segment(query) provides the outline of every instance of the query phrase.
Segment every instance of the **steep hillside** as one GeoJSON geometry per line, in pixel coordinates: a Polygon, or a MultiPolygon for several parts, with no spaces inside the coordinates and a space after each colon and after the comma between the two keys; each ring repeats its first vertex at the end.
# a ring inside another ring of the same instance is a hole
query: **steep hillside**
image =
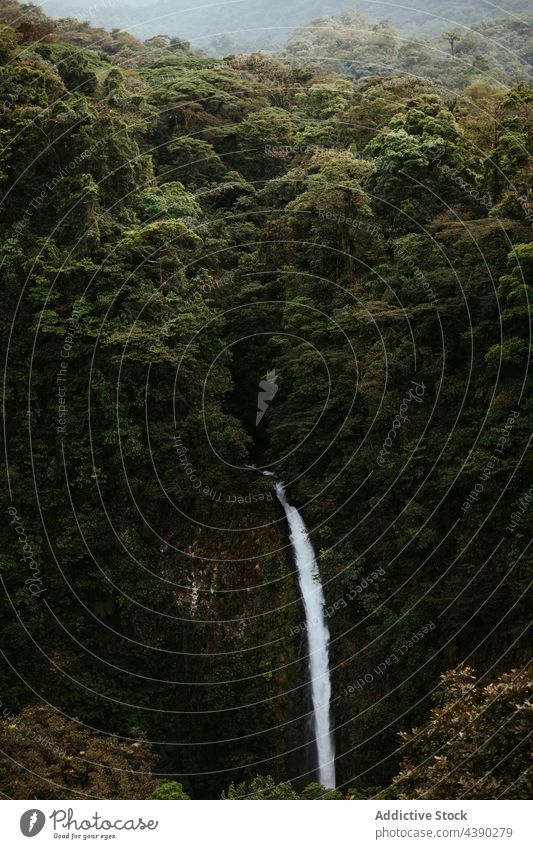
{"type": "MultiPolygon", "coordinates": [[[[528,791],[523,772],[531,750],[515,708],[530,684],[530,605],[533,459],[530,354],[533,256],[531,178],[533,92],[527,81],[467,77],[457,88],[406,73],[371,73],[363,79],[343,77],[312,63],[287,63],[261,53],[212,60],[192,53],[182,39],[138,41],[123,33],[102,33],[78,22],[51,22],[37,10],[3,2],[0,35],[1,194],[4,481],[0,543],[3,635],[0,693],[6,696],[0,743],[22,767],[1,764],[0,791],[22,798],[56,798],[58,791],[82,797],[141,798],[165,781],[182,784],[160,792],[200,798],[320,794],[309,752],[306,630],[282,512],[253,463],[276,471],[307,523],[319,560],[330,639],[338,797],[432,795],[432,770],[394,780],[404,764],[449,748],[456,764],[470,755],[468,727],[457,736],[454,692],[466,693],[475,673],[479,705],[498,695],[486,731],[471,699],[468,714],[488,755],[469,766],[465,794],[513,798],[528,791]],[[260,386],[274,373],[277,383],[263,418],[257,419],[260,386]],[[94,747],[105,782],[94,776],[84,754],[94,747]],[[112,780],[127,760],[134,771],[125,784],[112,780]],[[451,705],[451,724],[434,707],[434,698],[451,705]]],[[[378,27],[386,47],[392,30],[378,27]]]]}

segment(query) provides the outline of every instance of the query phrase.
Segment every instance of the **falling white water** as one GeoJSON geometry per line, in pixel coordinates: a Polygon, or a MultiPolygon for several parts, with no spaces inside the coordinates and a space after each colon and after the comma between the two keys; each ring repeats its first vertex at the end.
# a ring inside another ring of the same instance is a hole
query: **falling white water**
{"type": "Polygon", "coordinates": [[[304,605],[309,654],[309,670],[311,682],[314,730],[318,759],[318,771],[319,783],[329,789],[335,788],[335,772],[334,747],[330,721],[331,683],[329,665],[329,633],[324,614],[325,600],[315,555],[304,521],[297,509],[288,503],[282,482],[276,482],[275,489],[277,497],[284,509],[288,522],[292,547],[298,572],[300,589],[304,605]]]}

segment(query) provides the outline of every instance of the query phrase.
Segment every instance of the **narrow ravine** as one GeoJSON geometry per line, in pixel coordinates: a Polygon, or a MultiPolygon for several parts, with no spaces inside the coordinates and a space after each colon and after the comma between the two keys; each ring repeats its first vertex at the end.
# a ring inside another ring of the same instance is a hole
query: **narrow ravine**
{"type": "MultiPolygon", "coordinates": [[[[329,789],[335,788],[335,755],[330,713],[331,683],[329,664],[329,642],[330,636],[324,613],[325,607],[325,599],[314,550],[303,519],[297,509],[288,503],[283,482],[275,481],[276,495],[286,514],[304,608],[308,650],[308,661],[313,711],[313,726],[317,753],[318,775],[319,783],[329,789]]],[[[264,472],[268,475],[273,477],[272,473],[264,472]]]]}

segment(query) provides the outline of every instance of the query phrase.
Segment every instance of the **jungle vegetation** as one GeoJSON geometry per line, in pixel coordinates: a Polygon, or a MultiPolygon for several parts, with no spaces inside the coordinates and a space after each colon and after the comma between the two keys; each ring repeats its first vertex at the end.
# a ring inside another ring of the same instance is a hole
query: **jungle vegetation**
{"type": "Polygon", "coordinates": [[[399,45],[391,26],[374,27],[358,51],[366,72],[353,74],[341,42],[336,64],[317,62],[317,45],[296,35],[278,57],[259,52],[216,59],[196,54],[181,35],[139,41],[126,32],[101,30],[70,18],[54,22],[33,5],[1,0],[0,5],[1,270],[4,438],[0,556],[2,623],[0,791],[11,798],[368,798],[522,798],[531,792],[527,724],[531,686],[528,593],[531,577],[532,397],[529,366],[533,259],[531,173],[533,92],[522,70],[526,54],[508,58],[460,45],[437,66],[423,53],[434,73],[417,73],[419,45],[399,45]],[[254,463],[277,468],[312,531],[328,605],[339,791],[324,796],[303,749],[308,711],[302,614],[282,519],[267,481],[245,467],[254,463]],[[275,368],[280,389],[260,429],[255,427],[257,383],[275,368]],[[457,736],[460,721],[472,730],[457,736]]]}

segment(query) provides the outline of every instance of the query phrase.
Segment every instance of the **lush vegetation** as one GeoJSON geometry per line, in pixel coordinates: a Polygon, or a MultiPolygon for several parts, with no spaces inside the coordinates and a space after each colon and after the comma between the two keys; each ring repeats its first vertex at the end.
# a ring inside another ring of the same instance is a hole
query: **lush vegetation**
{"type": "Polygon", "coordinates": [[[432,709],[430,719],[424,727],[402,734],[406,745],[407,758],[394,785],[401,798],[477,799],[481,798],[530,799],[533,788],[529,741],[533,708],[531,674],[515,670],[482,687],[476,687],[472,670],[461,667],[445,675],[435,697],[437,705],[432,709]]]}
{"type": "Polygon", "coordinates": [[[3,523],[0,534],[3,639],[1,747],[9,758],[0,771],[1,792],[20,798],[91,796],[115,798],[323,798],[305,742],[309,708],[302,614],[282,518],[267,481],[246,467],[252,462],[274,467],[305,516],[320,557],[331,638],[338,791],[327,798],[448,793],[480,798],[524,795],[527,664],[528,589],[531,578],[532,481],[530,353],[532,89],[507,66],[491,74],[457,73],[450,57],[436,81],[373,67],[360,79],[345,68],[257,53],[215,61],[193,54],[181,38],[140,41],[75,22],[53,22],[34,7],[2,0],[0,39],[2,337],[5,341],[3,523]],[[257,385],[275,369],[280,388],[260,427],[256,427],[257,385]],[[461,721],[474,729],[468,739],[454,735],[461,721]]]}
{"type": "Polygon", "coordinates": [[[471,82],[484,80],[491,85],[504,81],[510,76],[520,79],[530,76],[533,55],[532,16],[485,21],[468,26],[456,26],[442,32],[430,39],[419,35],[405,35],[388,20],[373,23],[357,12],[347,12],[337,17],[320,17],[294,32],[284,50],[286,57],[315,62],[343,76],[358,79],[374,74],[387,74],[402,71],[422,80],[439,82],[447,92],[463,88],[471,82]]]}

